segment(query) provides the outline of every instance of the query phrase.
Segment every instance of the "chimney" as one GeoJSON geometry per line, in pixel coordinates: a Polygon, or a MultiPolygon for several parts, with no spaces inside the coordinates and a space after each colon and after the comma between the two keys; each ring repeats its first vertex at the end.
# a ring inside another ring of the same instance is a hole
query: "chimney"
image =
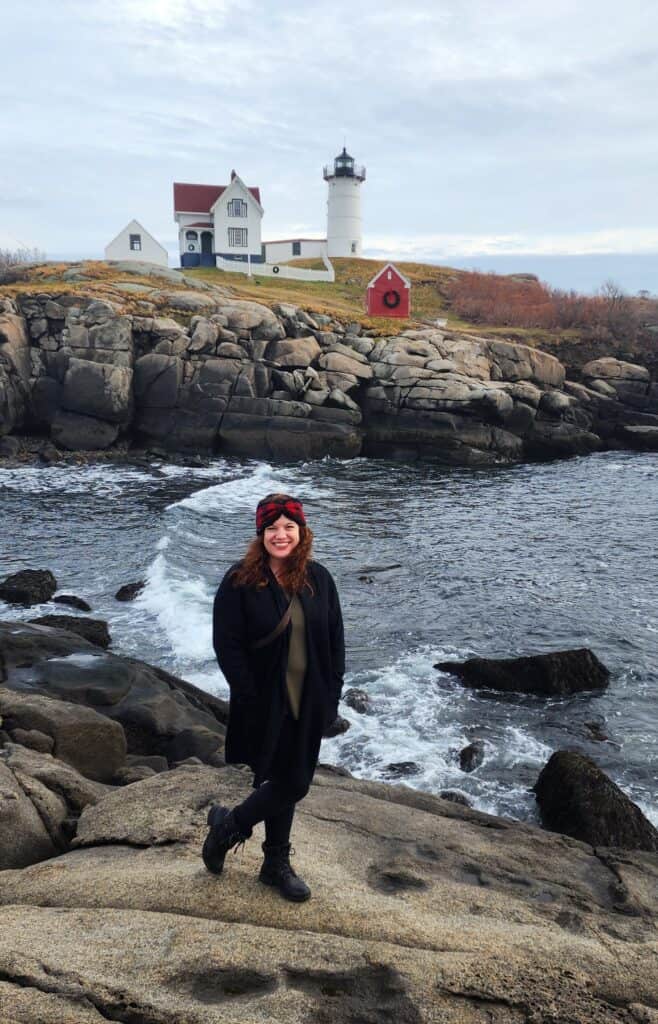
{"type": "Polygon", "coordinates": [[[233,168],[231,171],[230,179],[231,177],[231,182],[234,180],[237,175],[236,176],[236,172],[233,168]]]}

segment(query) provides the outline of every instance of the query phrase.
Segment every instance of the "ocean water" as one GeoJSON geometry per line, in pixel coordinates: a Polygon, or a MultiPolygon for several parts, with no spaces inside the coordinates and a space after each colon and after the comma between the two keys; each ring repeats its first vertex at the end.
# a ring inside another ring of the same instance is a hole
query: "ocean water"
{"type": "MultiPolygon", "coordinates": [[[[114,650],[158,664],[211,692],[229,694],[210,647],[212,601],[219,579],[252,538],[254,505],[268,491],[285,490],[301,497],[316,537],[315,553],[337,579],[345,618],[348,662],[346,684],[367,690],[371,708],[364,716],[343,705],[352,727],[344,736],[323,742],[321,760],[343,765],[362,778],[394,780],[391,764],[413,761],[416,771],[402,781],[425,791],[459,790],[479,809],[531,821],[539,820],[531,787],[553,751],[564,747],[588,753],[658,825],[658,455],[607,453],[561,462],[477,470],[360,459],[274,465],[256,460],[217,459],[201,470],[153,463],[150,468],[118,465],[0,469],[0,577],[22,568],[51,568],[61,589],[88,599],[94,615],[109,620],[114,650]],[[477,655],[499,657],[590,646],[613,673],[606,692],[553,699],[467,690],[453,677],[434,669],[435,662],[477,655]],[[459,769],[459,749],[476,738],[484,741],[485,761],[471,774],[459,769]],[[122,605],[113,596],[120,584],[144,578],[148,585],[135,602],[122,605]],[[585,723],[596,723],[607,740],[595,741],[585,723]]],[[[24,610],[0,604],[0,618],[24,619],[66,608],[49,604],[24,610]]]]}

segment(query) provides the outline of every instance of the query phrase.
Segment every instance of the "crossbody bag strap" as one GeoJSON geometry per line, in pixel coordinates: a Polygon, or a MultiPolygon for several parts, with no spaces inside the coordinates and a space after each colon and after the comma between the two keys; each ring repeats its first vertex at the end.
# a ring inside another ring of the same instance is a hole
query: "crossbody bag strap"
{"type": "Polygon", "coordinates": [[[269,634],[252,644],[252,650],[260,649],[268,645],[281,635],[290,621],[292,613],[292,605],[294,598],[294,594],[287,608],[278,624],[269,634]]]}

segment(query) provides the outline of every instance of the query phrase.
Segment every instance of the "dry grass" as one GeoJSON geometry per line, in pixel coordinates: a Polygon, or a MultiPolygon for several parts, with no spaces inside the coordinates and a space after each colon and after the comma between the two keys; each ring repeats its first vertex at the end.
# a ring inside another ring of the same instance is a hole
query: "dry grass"
{"type": "MultiPolygon", "coordinates": [[[[383,335],[398,333],[414,321],[447,317],[449,313],[442,290],[458,271],[447,268],[414,263],[396,263],[397,268],[412,282],[412,307],[413,317],[409,320],[393,318],[368,318],[365,314],[365,301],[367,284],[376,273],[386,265],[386,261],[344,258],[331,260],[337,276],[334,283],[318,282],[306,282],[266,277],[249,279],[240,275],[211,268],[200,268],[185,272],[203,280],[230,288],[242,298],[270,304],[276,302],[289,302],[313,312],[321,313],[343,320],[355,320],[383,335]]],[[[291,265],[312,269],[323,269],[323,262],[318,259],[301,259],[291,261],[291,265]]]]}
{"type": "MultiPolygon", "coordinates": [[[[277,302],[288,302],[312,312],[324,314],[344,322],[356,321],[382,335],[395,335],[410,326],[418,326],[419,321],[447,318],[451,329],[462,332],[506,338],[540,348],[550,341],[553,345],[560,340],[578,340],[578,332],[512,328],[486,324],[475,325],[452,316],[446,296],[448,286],[463,272],[451,268],[418,263],[399,262],[395,265],[412,283],[412,316],[410,320],[393,318],[369,318],[364,314],[367,282],[385,265],[385,261],[346,258],[332,260],[337,277],[334,283],[293,281],[279,278],[249,278],[211,268],[186,269],[185,274],[229,290],[238,297],[270,305],[277,302]]],[[[124,312],[145,315],[139,300],[152,300],[148,294],[151,289],[174,290],[177,285],[146,275],[122,272],[102,261],[84,261],[73,266],[87,279],[82,281],[65,281],[62,275],[74,265],[67,263],[47,263],[30,269],[29,280],[0,287],[0,294],[12,296],[37,292],[51,294],[77,294],[119,302],[124,312]],[[114,287],[121,282],[144,286],[144,294],[124,292],[114,287]]],[[[294,260],[292,265],[323,268],[321,259],[294,260]]],[[[161,300],[155,304],[164,311],[167,304],[161,300]]],[[[180,289],[186,288],[181,279],[180,289]]]]}

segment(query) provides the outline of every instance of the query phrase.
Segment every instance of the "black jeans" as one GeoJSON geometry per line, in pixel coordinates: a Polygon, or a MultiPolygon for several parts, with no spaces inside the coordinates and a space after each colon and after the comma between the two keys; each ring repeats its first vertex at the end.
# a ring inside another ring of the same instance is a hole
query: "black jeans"
{"type": "Polygon", "coordinates": [[[270,771],[270,778],[262,784],[247,798],[233,809],[236,821],[240,828],[246,832],[260,821],[265,822],[265,840],[268,845],[288,844],[296,803],[300,799],[299,790],[295,790],[285,780],[284,766],[292,746],[296,741],[297,723],[288,707],[283,723],[270,771]]]}

